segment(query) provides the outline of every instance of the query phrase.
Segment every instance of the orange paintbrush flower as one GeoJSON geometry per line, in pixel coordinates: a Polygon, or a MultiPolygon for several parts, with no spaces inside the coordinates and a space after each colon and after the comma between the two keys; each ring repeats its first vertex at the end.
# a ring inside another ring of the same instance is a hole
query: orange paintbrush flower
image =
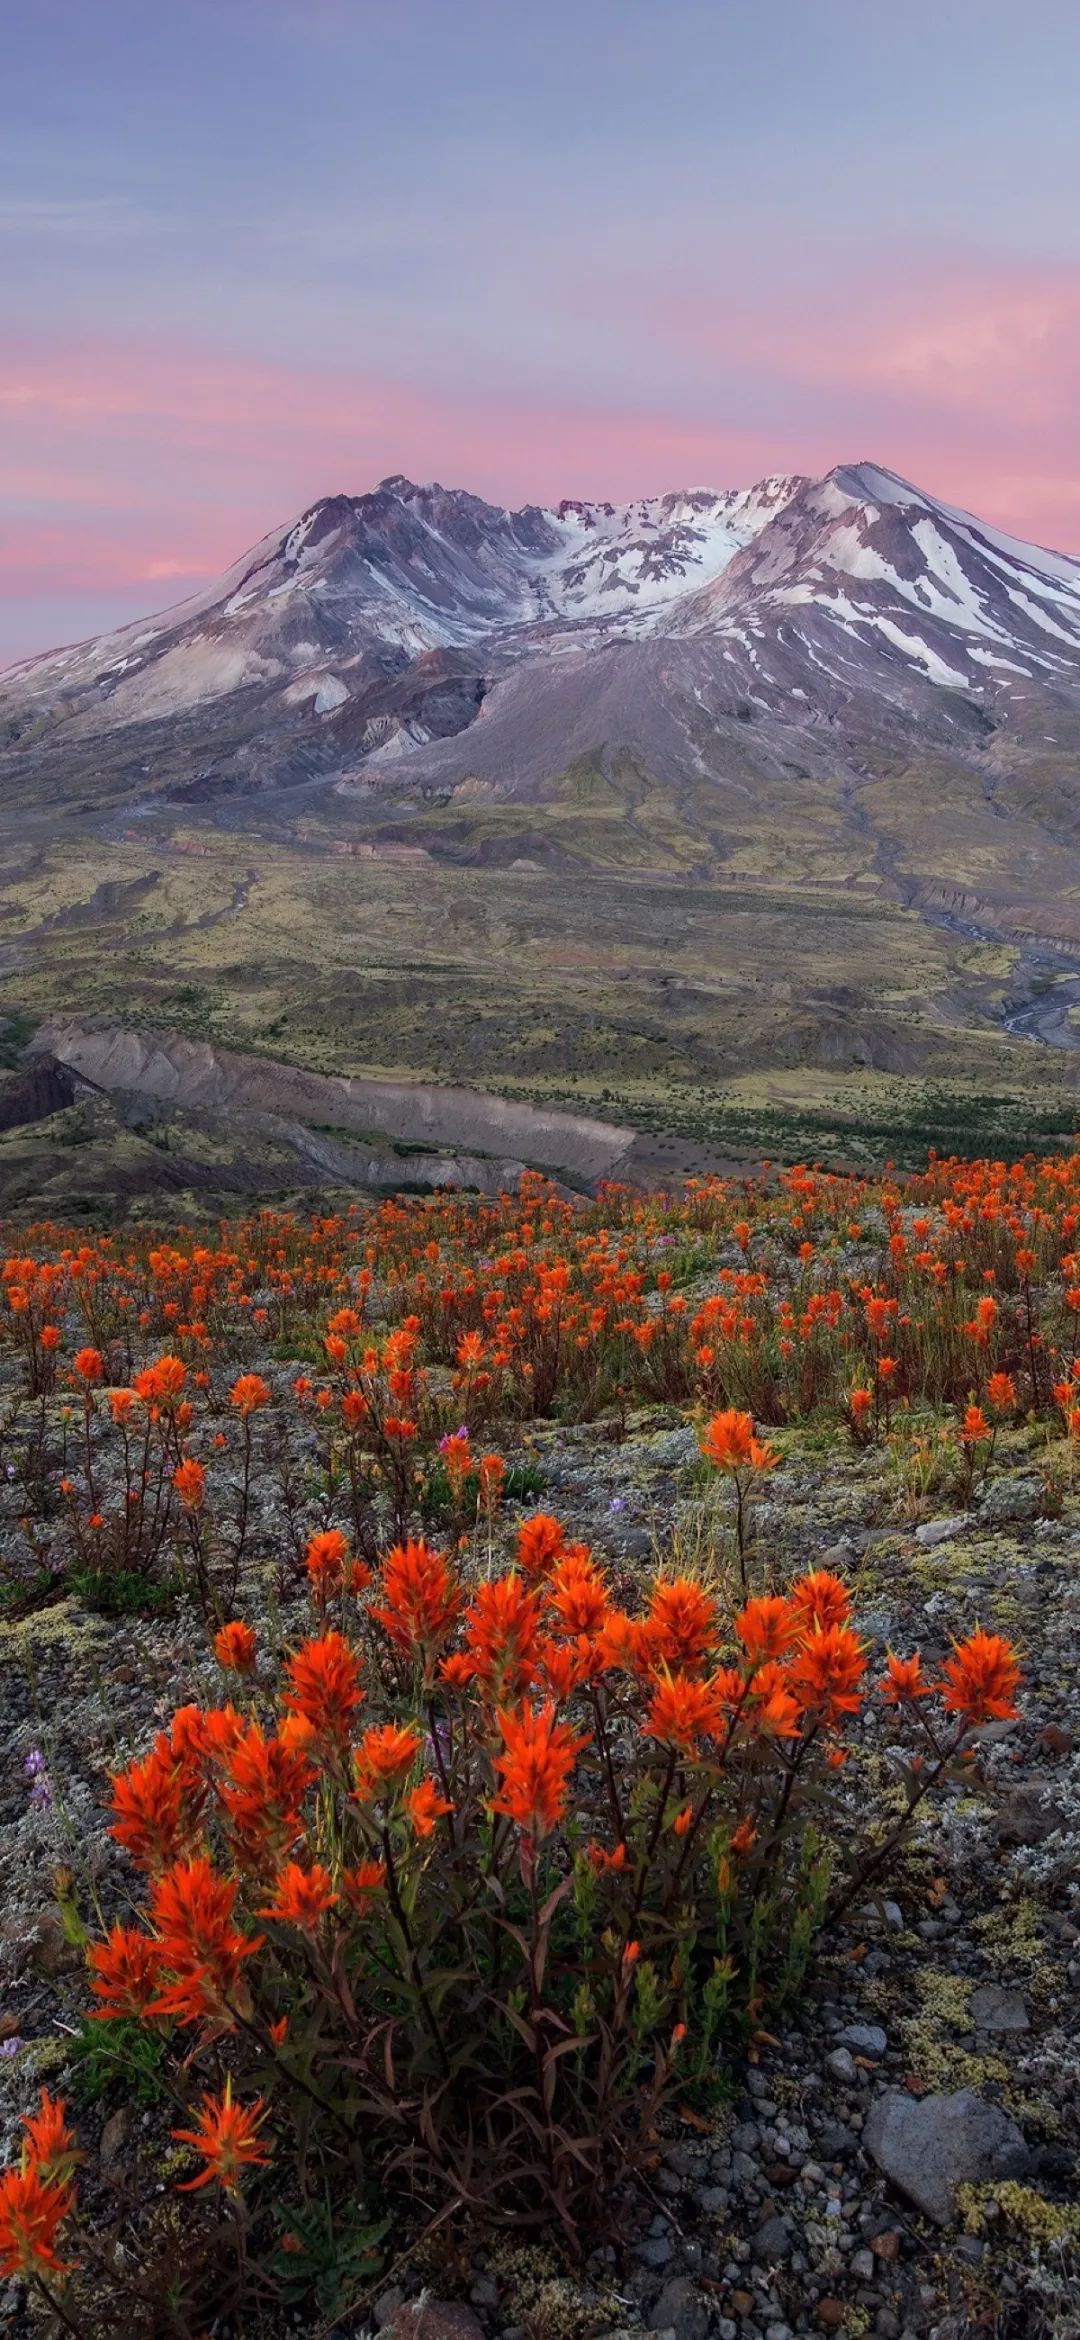
{"type": "Polygon", "coordinates": [[[538,1639],[540,1620],[540,1593],[529,1590],[515,1571],[481,1584],[466,1618],[465,1646],[475,1680],[486,1697],[496,1704],[517,1700],[535,1680],[538,1667],[538,1639]]]}
{"type": "Polygon", "coordinates": [[[880,1686],[884,1703],[890,1706],[899,1706],[908,1701],[932,1695],[931,1687],[923,1680],[921,1658],[918,1652],[908,1658],[900,1658],[890,1651],[887,1656],[886,1671],[880,1686]]]}
{"type": "Polygon", "coordinates": [[[285,1704],[290,1712],[304,1717],[319,1740],[340,1745],[348,1736],[352,1717],[363,1699],[357,1658],[341,1633],[331,1631],[304,1643],[288,1662],[285,1704]]]}
{"type": "Polygon", "coordinates": [[[855,1634],[844,1625],[815,1626],[800,1642],[786,1671],[786,1688],[804,1710],[815,1714],[826,1728],[834,1726],[844,1714],[857,1712],[861,1702],[861,1684],[868,1660],[855,1634]]]}
{"type": "Polygon", "coordinates": [[[356,1794],[360,1800],[366,1802],[394,1792],[403,1785],[416,1760],[423,1742],[420,1733],[410,1727],[387,1724],[373,1727],[366,1732],[355,1751],[356,1794]]]}
{"type": "Polygon", "coordinates": [[[981,1408],[975,1404],[971,1404],[967,1407],[961,1426],[960,1434],[963,1445],[973,1445],[989,1438],[991,1434],[990,1426],[981,1408]]]}
{"type": "Polygon", "coordinates": [[[829,1571],[816,1570],[797,1580],[792,1587],[790,1599],[801,1624],[806,1627],[844,1624],[850,1611],[851,1596],[842,1581],[829,1571]]]}
{"type": "Polygon", "coordinates": [[[171,1354],[165,1354],[135,1376],[134,1387],[136,1394],[145,1405],[152,1407],[172,1407],[181,1395],[186,1379],[186,1368],[181,1359],[171,1354]]]}
{"type": "Polygon", "coordinates": [[[239,1376],[229,1392],[230,1403],[241,1416],[250,1416],[267,1405],[271,1399],[271,1391],[264,1379],[256,1373],[249,1373],[239,1376]]]}
{"type": "Polygon", "coordinates": [[[1020,1679],[1020,1664],[1008,1640],[978,1628],[962,1643],[954,1643],[954,1656],[945,1663],[942,1689],[945,1706],[973,1727],[994,1719],[1013,1719],[1018,1711],[1013,1697],[1020,1679]]]}
{"type": "Polygon", "coordinates": [[[386,1878],[385,1864],[376,1860],[369,1860],[350,1870],[344,1870],[341,1875],[341,1887],[343,1895],[353,1909],[361,1916],[369,1914],[374,1897],[385,1888],[386,1878]]]}
{"type": "MultiPolygon", "coordinates": [[[[278,1865],[302,1831],[302,1799],[315,1774],[304,1745],[297,1749],[286,1742],[284,1725],[281,1734],[269,1737],[254,1720],[240,1731],[225,1751],[219,1799],[230,1823],[235,1855],[244,1865],[264,1870],[278,1865]]],[[[302,1715],[288,1718],[301,1726],[306,1741],[315,1737],[311,1726],[302,1715]]]]}
{"type": "Polygon", "coordinates": [[[74,1371],[88,1386],[99,1382],[104,1378],[104,1361],[100,1351],[92,1347],[83,1347],[75,1356],[73,1360],[74,1371]]]}
{"type": "Polygon", "coordinates": [[[349,1544],[343,1533],[335,1528],[314,1533],[308,1540],[305,1555],[305,1563],[310,1581],[318,1599],[324,1602],[332,1593],[341,1589],[349,1556],[349,1544]]]}
{"type": "Polygon", "coordinates": [[[801,1620],[792,1602],[780,1596],[762,1596],[747,1602],[734,1619],[734,1630],[751,1660],[757,1662],[783,1655],[798,1638],[801,1630],[801,1620]]]}
{"type": "Polygon", "coordinates": [[[293,1924],[312,1932],[322,1915],[338,1901],[338,1895],[333,1889],[329,1871],[318,1861],[306,1868],[296,1861],[289,1861],[276,1878],[273,1899],[269,1905],[259,1910],[259,1916],[293,1924]]]}
{"type": "Polygon", "coordinates": [[[717,1468],[726,1471],[734,1471],[749,1465],[754,1438],[753,1417],[748,1413],[731,1408],[716,1414],[707,1425],[700,1438],[701,1450],[706,1459],[717,1468]]]}
{"type": "Polygon", "coordinates": [[[66,2104],[63,2099],[53,2098],[43,2086],[39,2093],[39,2105],[36,2111],[22,2115],[22,2123],[26,2136],[25,2154],[44,2178],[67,2180],[80,2156],[75,2137],[66,2122],[66,2104]]]}
{"type": "Polygon", "coordinates": [[[556,1721],[553,1702],[538,1710],[524,1705],[517,1713],[501,1712],[498,1719],[505,1750],[494,1759],[503,1781],[499,1794],[491,1800],[490,1809],[510,1816],[529,1838],[542,1838],[558,1825],[565,1812],[568,1784],[578,1754],[588,1742],[587,1735],[578,1736],[556,1721]]]}
{"type": "Polygon", "coordinates": [[[546,1598],[553,1621],[564,1633],[592,1637],[602,1630],[608,1616],[609,1598],[604,1576],[585,1547],[575,1547],[562,1555],[553,1569],[546,1586],[546,1598]]]}
{"type": "Polygon", "coordinates": [[[137,2019],[145,2016],[161,1987],[161,1957],[158,1943],[137,1929],[115,1924],[104,1943],[91,1946],[87,1955],[94,1993],[101,2003],[93,2012],[100,2019],[137,2019]]]}
{"type": "Polygon", "coordinates": [[[226,1670],[244,1674],[252,1671],[256,1661],[257,1642],[253,1629],[241,1620],[232,1620],[220,1628],[214,1638],[214,1652],[219,1664],[226,1670]]]}
{"type": "Polygon", "coordinates": [[[187,2181],[179,2190],[193,2191],[215,2180],[231,2195],[238,2195],[244,2170],[269,2164],[271,2156],[258,2142],[258,2132],[268,2110],[260,2097],[248,2108],[233,2101],[230,2076],[220,2097],[204,2094],[197,2130],[177,2129],[171,2132],[176,2141],[191,2145],[206,2166],[195,2179],[187,2181]]]}
{"type": "Polygon", "coordinates": [[[518,1530],[518,1565],[523,1575],[531,1582],[548,1575],[565,1549],[565,1531],[553,1516],[541,1512],[521,1521],[518,1530]]]}
{"type": "Polygon", "coordinates": [[[187,1457],[173,1472],[173,1485],[185,1509],[196,1513],[202,1506],[205,1493],[205,1472],[203,1467],[195,1458],[187,1457]]]}
{"type": "Polygon", "coordinates": [[[205,1789],[193,1748],[179,1749],[160,1733],[149,1754],[112,1778],[114,1819],[110,1830],[138,1865],[152,1873],[195,1847],[201,1836],[205,1789]]]}
{"type": "Polygon", "coordinates": [[[21,2168],[10,2168],[0,2176],[0,2273],[5,2277],[31,2277],[65,2272],[55,2249],[60,2230],[73,2208],[73,2189],[66,2183],[45,2178],[31,2160],[21,2168]]]}
{"type": "Polygon", "coordinates": [[[553,1695],[558,1703],[564,1702],[583,1685],[598,1678],[607,1668],[602,1638],[595,1639],[580,1635],[568,1641],[542,1635],[536,1644],[537,1678],[546,1693],[553,1695]]]}
{"type": "Polygon", "coordinates": [[[151,1901],[151,1919],[167,1981],[151,2011],[185,2022],[234,2020],[232,2003],[242,1986],[243,1962],[257,1950],[263,1937],[245,1937],[232,1921],[238,1885],[215,1872],[208,1860],[203,1858],[177,1863],[155,1883],[151,1901]]]}
{"type": "Polygon", "coordinates": [[[427,1776],[405,1797],[405,1806],[411,1824],[418,1838],[424,1839],[431,1836],[437,1819],[451,1814],[454,1808],[452,1803],[441,1795],[433,1778],[427,1776]]]}
{"type": "Polygon", "coordinates": [[[701,1447],[706,1459],[716,1467],[730,1473],[737,1473],[748,1469],[753,1472],[766,1472],[776,1467],[781,1459],[776,1450],[755,1435],[752,1416],[730,1409],[713,1417],[702,1436],[701,1447]]]}
{"type": "Polygon", "coordinates": [[[410,1658],[421,1656],[427,1677],[451,1637],[460,1616],[464,1598],[445,1556],[420,1539],[393,1546],[383,1565],[382,1605],[372,1605],[370,1612],[397,1648],[410,1658]]]}
{"type": "Polygon", "coordinates": [[[725,1708],[713,1685],[686,1673],[668,1673],[661,1676],[654,1690],[644,1723],[645,1735],[655,1738],[689,1758],[696,1756],[701,1738],[714,1737],[723,1729],[726,1719],[725,1708]]]}
{"type": "Polygon", "coordinates": [[[643,1641],[655,1663],[686,1672],[699,1670],[715,1646],[718,1631],[716,1602],[699,1583],[685,1576],[672,1579],[659,1579],[654,1586],[648,1613],[644,1622],[643,1641]]]}
{"type": "Polygon", "coordinates": [[[789,1689],[786,1667],[775,1659],[769,1659],[757,1667],[749,1678],[747,1712],[754,1734],[777,1738],[797,1737],[800,1731],[801,1708],[789,1689]]]}
{"type": "Polygon", "coordinates": [[[1007,1372],[999,1371],[989,1377],[986,1392],[987,1402],[993,1412],[1003,1414],[1015,1410],[1017,1402],[1015,1385],[1012,1378],[1007,1372]]]}

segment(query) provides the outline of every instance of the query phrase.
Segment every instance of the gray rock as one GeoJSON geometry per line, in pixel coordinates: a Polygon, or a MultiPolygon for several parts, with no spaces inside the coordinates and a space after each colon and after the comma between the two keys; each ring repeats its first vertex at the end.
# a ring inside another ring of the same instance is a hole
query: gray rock
{"type": "Polygon", "coordinates": [[[965,1513],[924,1523],[915,1529],[915,1541],[924,1548],[932,1548],[953,1538],[971,1524],[971,1514],[965,1513]]]}
{"type": "Polygon", "coordinates": [[[699,1440],[695,1427],[689,1425],[654,1437],[647,1442],[648,1463],[659,1469],[675,1469],[700,1462],[699,1440]]]}
{"type": "Polygon", "coordinates": [[[853,2275],[859,2283],[872,2283],[876,2270],[873,2256],[869,2249],[861,2248],[853,2254],[850,2264],[853,2275]]]}
{"type": "Polygon", "coordinates": [[[117,2178],[122,2156],[130,2136],[132,2125],[132,2114],[130,2108],[122,2106],[111,2114],[104,2124],[99,2147],[99,2164],[103,2178],[112,2184],[117,2178]]]}
{"type": "Polygon", "coordinates": [[[673,2330],[677,2340],[704,2340],[709,2327],[710,2315],[706,2302],[691,2279],[681,2275],[665,2283],[648,2318],[648,2328],[654,2332],[673,2330]]]}
{"type": "Polygon", "coordinates": [[[954,2191],[959,2184],[989,2182],[992,2178],[1024,2175],[1030,2159],[1023,2135],[1014,2122],[997,2106],[964,2089],[950,2095],[936,2094],[918,2100],[899,2090],[887,2090],[874,2102],[863,2131],[863,2144],[886,2177],[921,2210],[939,2224],[948,2224],[954,2214],[954,2191]]]}
{"type": "Polygon", "coordinates": [[[665,2150],[663,2157],[664,2167],[683,2178],[692,2177],[700,2167],[704,2158],[704,2149],[678,2143],[665,2150]]]}
{"type": "Polygon", "coordinates": [[[830,2053],[826,2060],[828,2069],[834,2078],[846,2084],[854,2082],[857,2076],[854,2061],[850,2050],[845,2046],[841,2046],[830,2053]]]}
{"type": "Polygon", "coordinates": [[[1040,1792],[1041,1782],[1030,1780],[1003,1801],[996,1818],[996,1834],[1000,1844],[1031,1846],[1042,1844],[1064,1824],[1064,1814],[1060,1805],[1043,1803],[1040,1792]]]}
{"type": "Polygon", "coordinates": [[[766,2220],[753,2239],[753,2256],[764,2264],[778,2263],[789,2259],[795,2247],[796,2231],[791,2220],[778,2213],[766,2220]]]}
{"type": "Polygon", "coordinates": [[[634,2247],[634,2256],[640,2264],[658,2271],[667,2265],[672,2255],[672,2243],[663,2236],[647,2236],[634,2247]]]}
{"type": "Polygon", "coordinates": [[[837,2036],[838,2047],[850,2049],[853,2053],[880,2060],[887,2051],[887,2035],[880,2026],[869,2024],[852,2024],[841,2030],[837,2036]]]}
{"type": "Polygon", "coordinates": [[[473,2308],[461,2302],[446,2302],[424,2295],[397,2308],[389,2322],[384,2328],[393,2340],[484,2340],[483,2328],[473,2308]]]}
{"type": "Polygon", "coordinates": [[[972,1994],[969,2005],[972,2019],[977,2029],[998,2033],[1019,2033],[1030,2029],[1030,2021],[1023,1996],[1019,1991],[994,1984],[978,1987],[972,1994]]]}
{"type": "Polygon", "coordinates": [[[1045,1497],[1045,1491],[1041,1481],[1033,1477],[1015,1477],[993,1481],[980,1497],[979,1519],[990,1527],[1008,1522],[1033,1520],[1038,1517],[1045,1497]]]}

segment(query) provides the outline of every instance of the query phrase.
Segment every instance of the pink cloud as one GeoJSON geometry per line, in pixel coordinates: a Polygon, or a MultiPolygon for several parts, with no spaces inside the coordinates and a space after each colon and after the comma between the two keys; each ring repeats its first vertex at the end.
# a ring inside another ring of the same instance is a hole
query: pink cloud
{"type": "Polygon", "coordinates": [[[766,303],[749,296],[721,321],[695,297],[677,296],[663,306],[667,325],[698,357],[722,366],[733,350],[772,387],[784,384],[784,406],[828,413],[845,455],[872,455],[946,499],[1033,540],[1080,547],[1080,480],[1077,475],[1076,415],[1080,399],[1080,269],[1033,268],[952,258],[915,273],[903,254],[883,255],[874,274],[851,272],[808,283],[766,303]]]}
{"type": "Polygon", "coordinates": [[[1080,397],[1080,272],[944,262],[916,277],[900,258],[870,279],[851,274],[783,293],[748,288],[718,304],[665,289],[652,315],[637,314],[634,331],[663,338],[677,364],[677,395],[638,402],[614,394],[560,399],[461,389],[135,341],[9,343],[0,359],[0,502],[9,516],[0,547],[0,598],[71,605],[110,597],[138,616],[157,600],[177,598],[325,492],[360,492],[391,470],[465,486],[508,504],[580,493],[622,498],[686,484],[739,485],[776,469],[820,470],[870,455],[998,525],[1047,543],[1080,547],[1080,489],[1075,458],[1075,417],[1080,397]]]}

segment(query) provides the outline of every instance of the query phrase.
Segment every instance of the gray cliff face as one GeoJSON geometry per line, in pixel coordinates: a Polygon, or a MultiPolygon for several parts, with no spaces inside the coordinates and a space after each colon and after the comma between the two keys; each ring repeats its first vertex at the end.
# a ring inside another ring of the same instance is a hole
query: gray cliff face
{"type": "Polygon", "coordinates": [[[839,467],[821,480],[776,476],[744,491],[686,490],[624,506],[576,501],[509,512],[469,494],[390,477],[369,495],[329,497],[252,550],[214,588],[158,617],[0,674],[0,779],[24,800],[63,807],[91,787],[98,798],[204,804],[309,784],[424,793],[474,776],[525,793],[584,753],[627,748],[670,782],[792,763],[880,769],[901,734],[913,751],[978,760],[995,740],[1024,752],[1074,749],[1080,737],[1080,561],[1011,540],[869,463],[839,467]]]}
{"type": "Polygon", "coordinates": [[[129,1093],[179,1107],[263,1123],[268,1117],[423,1146],[453,1148],[497,1160],[516,1177],[524,1164],[569,1172],[583,1182],[616,1175],[631,1150],[634,1132],[616,1125],[458,1087],[319,1074],[169,1033],[144,1031],[91,1021],[57,1019],[44,1027],[38,1042],[60,1066],[110,1093],[129,1093]]]}

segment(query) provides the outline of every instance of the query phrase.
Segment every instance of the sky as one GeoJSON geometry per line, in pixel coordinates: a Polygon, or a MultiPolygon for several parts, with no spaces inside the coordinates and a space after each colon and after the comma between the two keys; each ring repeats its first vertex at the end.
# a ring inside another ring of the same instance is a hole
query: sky
{"type": "Polygon", "coordinates": [[[1080,0],[670,0],[0,0],[0,664],[178,601],[322,494],[360,493],[391,471],[470,488],[500,503],[649,494],[871,458],[1011,532],[1080,552],[1080,0]]]}

